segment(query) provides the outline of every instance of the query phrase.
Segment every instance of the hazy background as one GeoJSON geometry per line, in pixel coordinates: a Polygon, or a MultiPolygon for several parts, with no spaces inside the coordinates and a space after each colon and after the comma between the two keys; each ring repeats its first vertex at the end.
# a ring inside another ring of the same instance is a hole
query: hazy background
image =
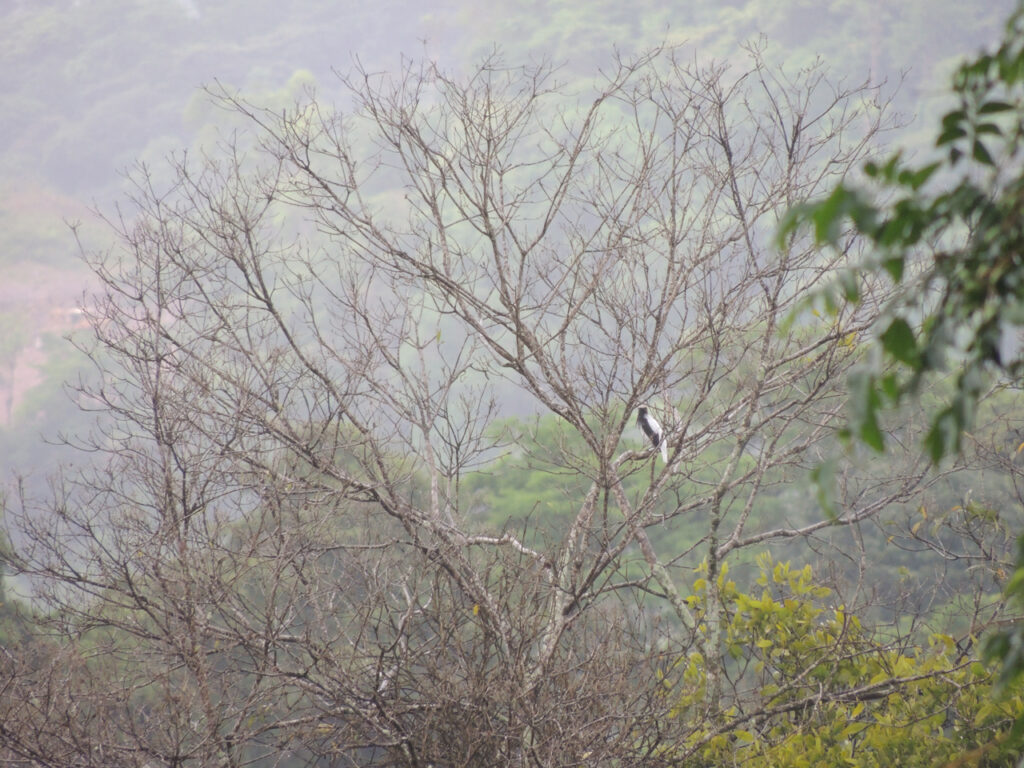
{"type": "Polygon", "coordinates": [[[628,55],[657,44],[684,45],[688,56],[726,60],[743,55],[743,43],[765,36],[770,57],[796,69],[822,56],[836,79],[888,81],[906,126],[888,139],[926,151],[952,70],[961,57],[996,39],[1013,0],[970,2],[943,0],[791,0],[712,1],[486,2],[338,2],[319,0],[0,0],[0,480],[7,484],[20,474],[38,491],[62,454],[49,440],[84,429],[87,423],[60,383],[79,374],[85,362],[62,337],[85,332],[76,310],[89,286],[88,274],[79,263],[73,223],[88,248],[108,248],[109,234],[92,210],[113,216],[129,191],[122,171],[141,161],[157,175],[168,152],[212,148],[219,133],[232,129],[206,99],[201,86],[218,81],[258,103],[286,105],[312,87],[328,103],[340,98],[335,71],[348,71],[356,59],[370,70],[397,70],[410,60],[432,59],[456,75],[496,47],[510,65],[544,59],[561,66],[563,82],[591,78],[610,63],[616,51],[628,55]]]}

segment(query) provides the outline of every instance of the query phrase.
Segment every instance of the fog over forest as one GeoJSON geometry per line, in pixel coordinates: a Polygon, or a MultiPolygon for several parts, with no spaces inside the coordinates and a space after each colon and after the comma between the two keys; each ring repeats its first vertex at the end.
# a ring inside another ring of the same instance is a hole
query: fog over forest
{"type": "Polygon", "coordinates": [[[0,429],[5,479],[14,471],[38,476],[56,453],[38,438],[52,438],[70,423],[83,425],[58,385],[82,364],[58,338],[75,329],[75,308],[88,281],[70,225],[76,224],[87,248],[103,248],[111,234],[93,215],[97,209],[109,216],[128,190],[123,172],[140,162],[159,175],[169,153],[203,150],[239,125],[212,105],[202,88],[217,83],[242,92],[256,104],[285,106],[311,89],[329,102],[342,97],[336,74],[350,71],[357,60],[369,71],[394,71],[430,60],[457,77],[494,50],[511,66],[543,60],[558,66],[561,81],[585,83],[610,67],[615,55],[631,56],[657,45],[682,46],[683,56],[701,60],[743,61],[743,44],[763,39],[768,57],[796,71],[820,56],[831,80],[885,82],[898,129],[878,138],[928,151],[929,121],[940,113],[950,74],[957,61],[995,39],[1013,2],[971,3],[785,2],[611,3],[429,3],[233,2],[93,0],[14,0],[2,10],[0,62],[0,276],[0,429]]]}

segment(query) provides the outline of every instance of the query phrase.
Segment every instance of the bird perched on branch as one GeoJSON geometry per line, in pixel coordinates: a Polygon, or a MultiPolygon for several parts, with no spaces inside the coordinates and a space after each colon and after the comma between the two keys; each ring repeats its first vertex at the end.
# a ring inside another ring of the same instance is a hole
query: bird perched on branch
{"type": "Polygon", "coordinates": [[[638,408],[637,421],[637,425],[643,432],[650,441],[653,447],[659,448],[664,462],[667,462],[668,455],[667,448],[662,429],[660,425],[648,411],[647,406],[642,406],[638,408]]]}

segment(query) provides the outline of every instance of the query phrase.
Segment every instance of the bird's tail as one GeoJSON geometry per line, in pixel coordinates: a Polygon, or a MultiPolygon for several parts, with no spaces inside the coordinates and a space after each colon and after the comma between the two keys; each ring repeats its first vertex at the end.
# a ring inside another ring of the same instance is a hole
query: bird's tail
{"type": "Polygon", "coordinates": [[[662,458],[664,463],[667,463],[668,459],[668,454],[667,443],[663,436],[660,442],[660,450],[662,458]]]}

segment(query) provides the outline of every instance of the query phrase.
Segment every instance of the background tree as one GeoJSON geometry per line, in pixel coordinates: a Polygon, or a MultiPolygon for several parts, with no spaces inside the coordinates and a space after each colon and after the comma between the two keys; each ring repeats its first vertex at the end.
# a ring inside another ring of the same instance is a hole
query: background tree
{"type": "MultiPolygon", "coordinates": [[[[799,702],[812,709],[870,699],[918,679],[891,668],[881,690],[850,677],[808,699],[804,681],[823,661],[805,647],[764,701],[748,705],[758,643],[737,642],[733,628],[744,608],[726,578],[728,560],[742,566],[769,542],[796,540],[821,548],[853,572],[845,602],[864,605],[869,564],[861,526],[931,483],[917,460],[843,465],[831,515],[793,481],[830,454],[846,378],[885,294],[826,316],[786,324],[806,292],[821,287],[857,252],[855,237],[826,255],[806,236],[772,247],[782,212],[830,187],[864,158],[886,120],[879,88],[834,86],[814,67],[793,75],[768,66],[753,46],[746,69],[690,61],[671,49],[620,62],[587,93],[569,92],[550,68],[510,68],[493,55],[462,79],[413,62],[395,78],[358,70],[342,80],[353,108],[343,113],[312,97],[287,110],[261,109],[222,87],[212,97],[253,126],[206,158],[178,157],[169,185],[139,167],[130,206],[112,220],[120,246],[88,257],[103,289],[91,309],[97,382],[81,386],[81,402],[106,416],[85,447],[102,460],[60,486],[53,503],[10,510],[21,539],[11,560],[39,594],[60,664],[32,664],[17,655],[5,674],[4,748],[17,759],[53,764],[222,765],[342,762],[378,765],[677,764],[758,720],[767,729],[799,702]],[[565,492],[562,525],[490,524],[477,514],[482,479],[509,458],[527,462],[565,492]],[[632,430],[636,407],[646,402],[666,428],[670,460],[663,465],[632,430]],[[508,433],[508,410],[551,416],[545,442],[508,433]],[[751,514],[765,497],[776,498],[776,516],[751,514]],[[686,530],[685,546],[663,546],[675,526],[686,530]]],[[[840,659],[853,655],[846,626],[822,632],[820,647],[840,659]]],[[[950,653],[919,673],[956,675],[969,661],[950,653]]],[[[871,638],[872,650],[899,654],[911,639],[871,638]]],[[[792,612],[778,622],[804,628],[815,614],[792,612]]]]}

